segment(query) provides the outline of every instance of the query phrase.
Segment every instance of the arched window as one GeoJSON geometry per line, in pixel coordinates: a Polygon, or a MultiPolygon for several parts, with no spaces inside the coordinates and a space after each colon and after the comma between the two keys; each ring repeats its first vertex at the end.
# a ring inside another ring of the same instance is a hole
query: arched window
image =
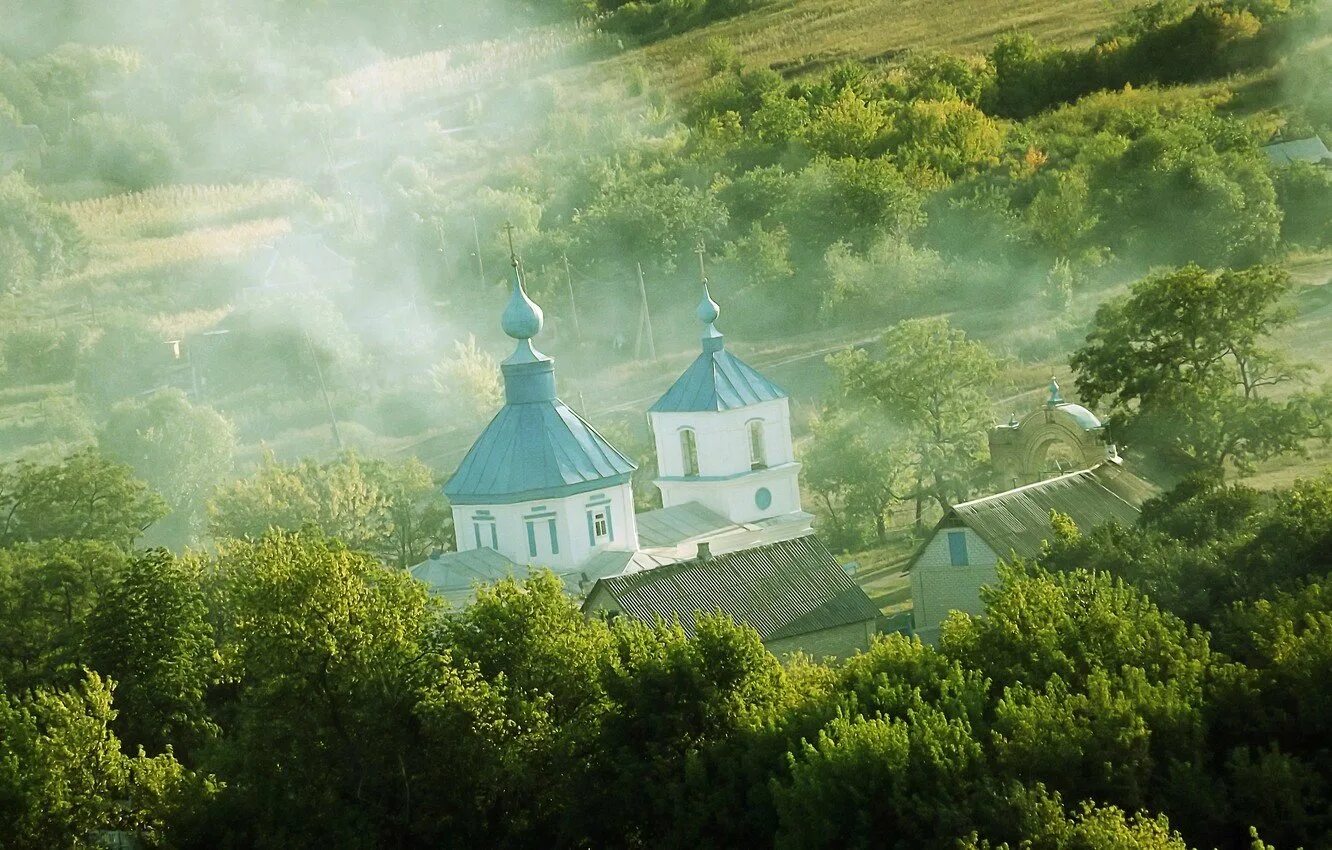
{"type": "Polygon", "coordinates": [[[764,424],[762,420],[753,420],[748,425],[749,434],[751,469],[759,469],[767,466],[764,433],[764,424]]]}
{"type": "Polygon", "coordinates": [[[688,477],[699,475],[699,470],[697,444],[695,432],[691,429],[683,429],[680,433],[681,450],[683,461],[683,474],[688,477]]]}

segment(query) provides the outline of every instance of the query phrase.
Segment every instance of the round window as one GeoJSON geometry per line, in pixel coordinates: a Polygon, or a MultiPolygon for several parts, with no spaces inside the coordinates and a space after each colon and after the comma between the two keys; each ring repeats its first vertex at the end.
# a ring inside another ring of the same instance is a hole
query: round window
{"type": "Polygon", "coordinates": [[[772,495],[769,489],[765,487],[757,490],[755,496],[755,502],[758,508],[762,510],[768,509],[772,503],[772,495]]]}

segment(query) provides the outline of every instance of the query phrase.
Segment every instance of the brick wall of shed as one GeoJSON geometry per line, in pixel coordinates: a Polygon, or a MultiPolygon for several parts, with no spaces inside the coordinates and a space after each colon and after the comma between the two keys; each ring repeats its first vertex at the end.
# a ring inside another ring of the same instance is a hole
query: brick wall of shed
{"type": "Polygon", "coordinates": [[[932,643],[936,641],[939,627],[950,611],[960,611],[970,614],[983,614],[979,588],[996,582],[998,557],[992,549],[967,527],[968,566],[955,566],[951,564],[946,528],[938,530],[927,544],[911,571],[914,630],[924,643],[932,643]]]}
{"type": "Polygon", "coordinates": [[[764,645],[779,658],[801,651],[818,659],[826,657],[846,658],[857,652],[866,650],[876,629],[876,620],[873,619],[768,642],[764,645]]]}

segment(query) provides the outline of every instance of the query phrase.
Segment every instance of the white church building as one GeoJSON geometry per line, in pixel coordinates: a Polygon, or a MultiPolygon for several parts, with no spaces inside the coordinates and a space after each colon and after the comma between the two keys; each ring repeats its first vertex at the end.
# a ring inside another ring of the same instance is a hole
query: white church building
{"type": "Polygon", "coordinates": [[[514,259],[512,293],[501,319],[503,331],[517,342],[514,352],[501,364],[506,402],[476,440],[444,488],[453,513],[457,551],[436,555],[412,568],[412,573],[455,604],[466,604],[477,586],[535,566],[552,568],[573,592],[585,591],[598,579],[685,561],[700,556],[748,549],[810,534],[812,517],[802,510],[787,394],[731,352],[715,324],[721,310],[708,293],[706,279],[697,315],[703,326],[700,354],[648,412],[658,463],[663,508],[636,515],[630,479],[637,466],[556,395],[555,363],[532,344],[544,326],[542,310],[526,294],[520,266],[514,259]]]}

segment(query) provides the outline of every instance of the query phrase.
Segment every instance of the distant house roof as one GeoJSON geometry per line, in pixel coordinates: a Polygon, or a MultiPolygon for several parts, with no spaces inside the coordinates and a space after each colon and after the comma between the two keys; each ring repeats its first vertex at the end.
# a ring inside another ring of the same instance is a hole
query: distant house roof
{"type": "Polygon", "coordinates": [[[443,491],[454,504],[500,504],[564,496],[624,483],[637,467],[561,401],[557,399],[506,404],[474,443],[443,491]]]}
{"type": "Polygon", "coordinates": [[[766,642],[876,618],[880,612],[813,534],[741,551],[599,580],[589,595],[585,610],[602,594],[608,594],[623,613],[644,622],[677,620],[687,633],[693,635],[697,613],[719,611],[753,628],[766,642]]]}
{"type": "Polygon", "coordinates": [[[720,345],[706,346],[704,350],[656,403],[649,409],[653,412],[679,412],[724,411],[787,397],[785,392],[747,364],[720,345]]]}
{"type": "Polygon", "coordinates": [[[1003,558],[1014,552],[1021,557],[1034,557],[1040,554],[1043,543],[1053,537],[1051,511],[1057,511],[1070,517],[1079,528],[1086,531],[1110,522],[1132,526],[1138,519],[1142,502],[1156,492],[1150,485],[1112,464],[1102,464],[1096,467],[1067,474],[953,506],[939,523],[940,527],[964,525],[970,528],[1003,558]]]}
{"type": "Polygon", "coordinates": [[[1279,142],[1267,145],[1261,148],[1273,165],[1284,165],[1296,162],[1318,163],[1332,161],[1332,153],[1318,135],[1303,139],[1279,142]]]}

